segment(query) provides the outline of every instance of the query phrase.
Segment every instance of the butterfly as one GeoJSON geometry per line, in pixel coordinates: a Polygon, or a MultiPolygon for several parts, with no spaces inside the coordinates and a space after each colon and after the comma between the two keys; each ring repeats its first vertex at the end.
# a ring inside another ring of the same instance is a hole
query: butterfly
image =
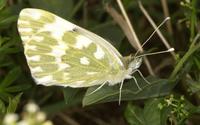
{"type": "Polygon", "coordinates": [[[38,9],[26,8],[21,11],[19,15],[18,24],[18,30],[24,45],[24,53],[33,78],[37,84],[41,84],[47,86],[55,85],[60,86],[77,88],[84,87],[88,87],[98,85],[100,85],[94,92],[100,89],[105,84],[111,85],[120,84],[120,95],[119,100],[121,100],[121,90],[125,79],[134,79],[139,89],[141,89],[138,84],[136,78],[132,74],[138,71],[143,78],[138,69],[142,63],[142,57],[132,57],[134,56],[123,57],[108,41],[101,37],[89,31],[59,17],[54,14],[44,10],[38,9]]]}

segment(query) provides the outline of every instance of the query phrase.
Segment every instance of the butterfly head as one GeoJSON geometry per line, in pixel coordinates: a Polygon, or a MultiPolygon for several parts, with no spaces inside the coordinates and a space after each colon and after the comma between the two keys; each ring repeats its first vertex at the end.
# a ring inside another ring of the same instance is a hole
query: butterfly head
{"type": "Polygon", "coordinates": [[[136,58],[138,57],[134,58],[133,61],[132,59],[128,65],[128,69],[134,70],[139,68],[141,66],[142,62],[142,57],[140,57],[136,58]]]}
{"type": "Polygon", "coordinates": [[[142,62],[142,57],[134,57],[131,55],[123,58],[125,59],[123,60],[124,62],[124,64],[127,70],[128,69],[130,71],[132,71],[139,68],[141,66],[142,62]]]}

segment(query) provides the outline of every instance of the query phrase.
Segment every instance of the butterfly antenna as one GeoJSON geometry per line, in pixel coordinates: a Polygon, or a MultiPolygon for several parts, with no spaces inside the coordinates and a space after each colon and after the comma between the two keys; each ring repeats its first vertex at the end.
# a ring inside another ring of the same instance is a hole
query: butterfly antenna
{"type": "Polygon", "coordinates": [[[174,51],[174,48],[171,48],[165,51],[162,51],[149,53],[144,54],[134,57],[137,58],[142,57],[150,55],[154,55],[159,54],[166,53],[174,51]]]}
{"type": "MultiPolygon", "coordinates": [[[[164,23],[170,19],[170,17],[166,17],[154,31],[149,37],[141,46],[142,49],[143,47],[152,37],[164,23]]],[[[135,54],[134,57],[136,57],[140,50],[138,49],[135,54]]]]}

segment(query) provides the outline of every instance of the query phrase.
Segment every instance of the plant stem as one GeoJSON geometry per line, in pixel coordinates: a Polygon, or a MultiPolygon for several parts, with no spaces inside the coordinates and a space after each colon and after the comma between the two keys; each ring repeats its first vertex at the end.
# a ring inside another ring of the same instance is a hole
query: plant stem
{"type": "Polygon", "coordinates": [[[196,16],[196,11],[195,7],[196,3],[196,0],[192,0],[192,9],[190,21],[191,25],[190,23],[190,42],[192,42],[194,37],[195,32],[195,28],[196,16]]]}
{"type": "Polygon", "coordinates": [[[175,68],[170,77],[172,79],[174,79],[179,70],[183,67],[183,65],[188,59],[196,50],[200,48],[200,43],[199,43],[195,46],[190,48],[189,50],[178,63],[175,68]]]}

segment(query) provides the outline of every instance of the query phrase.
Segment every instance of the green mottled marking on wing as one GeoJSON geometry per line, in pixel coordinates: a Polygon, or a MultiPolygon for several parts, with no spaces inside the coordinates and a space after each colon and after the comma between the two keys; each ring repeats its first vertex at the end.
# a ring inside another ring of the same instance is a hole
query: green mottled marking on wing
{"type": "Polygon", "coordinates": [[[18,29],[21,36],[23,36],[22,39],[25,43],[27,40],[28,39],[23,39],[23,37],[28,37],[30,40],[30,37],[34,35],[36,32],[37,34],[39,30],[40,31],[43,26],[48,23],[53,23],[55,21],[55,17],[54,16],[49,14],[44,11],[39,11],[39,12],[41,15],[42,16],[38,19],[32,19],[34,18],[30,15],[27,14],[31,13],[32,12],[27,13],[29,12],[26,13],[27,15],[20,15],[18,21],[18,29]],[[32,29],[32,31],[30,32],[24,31],[20,31],[20,29],[32,29]]]}

